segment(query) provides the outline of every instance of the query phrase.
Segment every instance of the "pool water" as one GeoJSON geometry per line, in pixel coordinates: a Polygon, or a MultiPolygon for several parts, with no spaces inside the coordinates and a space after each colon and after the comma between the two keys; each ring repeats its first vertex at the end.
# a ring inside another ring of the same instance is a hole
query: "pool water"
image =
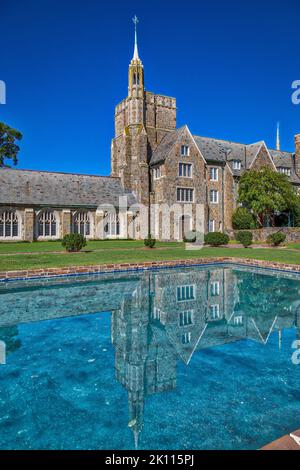
{"type": "Polygon", "coordinates": [[[300,427],[300,368],[295,341],[300,338],[300,278],[295,276],[217,266],[218,267],[177,269],[39,281],[17,282],[0,285],[0,380],[0,449],[256,449],[273,440],[300,427]]]}

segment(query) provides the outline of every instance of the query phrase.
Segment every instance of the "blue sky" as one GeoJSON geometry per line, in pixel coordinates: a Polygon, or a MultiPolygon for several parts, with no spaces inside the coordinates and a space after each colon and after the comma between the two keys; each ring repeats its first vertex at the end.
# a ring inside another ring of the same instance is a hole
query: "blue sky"
{"type": "Polygon", "coordinates": [[[126,96],[128,65],[133,53],[133,25],[131,19],[135,13],[140,18],[139,31],[139,51],[144,64],[146,90],[177,97],[178,125],[187,124],[195,134],[249,143],[264,139],[271,148],[275,145],[276,123],[280,119],[282,130],[282,148],[293,152],[294,134],[300,133],[300,107],[291,103],[291,85],[294,80],[300,80],[300,41],[299,28],[300,0],[206,1],[130,1],[103,2],[95,0],[0,0],[1,16],[1,41],[0,80],[5,80],[7,87],[7,105],[0,105],[0,119],[24,132],[19,162],[21,168],[100,174],[110,174],[110,143],[114,130],[114,106],[126,96]]]}

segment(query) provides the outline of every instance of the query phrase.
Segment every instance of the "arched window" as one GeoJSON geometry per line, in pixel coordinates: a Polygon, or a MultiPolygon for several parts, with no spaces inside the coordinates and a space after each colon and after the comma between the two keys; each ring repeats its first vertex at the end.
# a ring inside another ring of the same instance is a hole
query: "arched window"
{"type": "Polygon", "coordinates": [[[139,73],[134,73],[133,76],[133,85],[140,85],[140,78],[139,73]]]}
{"type": "Polygon", "coordinates": [[[11,238],[18,237],[19,235],[19,219],[17,214],[16,211],[12,210],[5,210],[0,212],[0,238],[11,238]]]}
{"type": "Polygon", "coordinates": [[[76,212],[73,217],[73,229],[74,233],[78,233],[84,236],[89,236],[91,233],[91,226],[90,217],[88,213],[86,212],[76,212]]]}
{"type": "Polygon", "coordinates": [[[38,236],[41,237],[56,237],[57,235],[57,219],[55,213],[52,211],[42,211],[38,216],[38,236]]]}
{"type": "Polygon", "coordinates": [[[104,231],[104,232],[106,236],[116,236],[120,235],[120,222],[118,214],[115,212],[108,212],[105,218],[104,231]]]}

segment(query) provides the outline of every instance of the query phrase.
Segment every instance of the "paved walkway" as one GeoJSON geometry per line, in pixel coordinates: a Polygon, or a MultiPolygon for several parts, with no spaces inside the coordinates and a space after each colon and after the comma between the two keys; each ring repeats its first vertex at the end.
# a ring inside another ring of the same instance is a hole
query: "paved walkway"
{"type": "Polygon", "coordinates": [[[298,430],[275,441],[263,447],[261,450],[296,450],[300,451],[300,430],[298,430]]]}

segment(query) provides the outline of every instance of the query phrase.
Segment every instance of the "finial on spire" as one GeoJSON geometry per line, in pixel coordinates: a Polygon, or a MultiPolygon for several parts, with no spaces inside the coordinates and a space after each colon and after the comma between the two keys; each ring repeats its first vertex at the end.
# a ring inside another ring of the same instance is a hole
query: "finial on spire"
{"type": "Polygon", "coordinates": [[[139,21],[136,15],[135,15],[132,20],[135,26],[135,38],[134,51],[133,60],[139,60],[138,48],[137,39],[137,25],[139,22],[139,21]]]}
{"type": "Polygon", "coordinates": [[[280,140],[280,124],[278,121],[277,126],[277,130],[276,145],[276,149],[279,151],[281,147],[280,140]]]}

